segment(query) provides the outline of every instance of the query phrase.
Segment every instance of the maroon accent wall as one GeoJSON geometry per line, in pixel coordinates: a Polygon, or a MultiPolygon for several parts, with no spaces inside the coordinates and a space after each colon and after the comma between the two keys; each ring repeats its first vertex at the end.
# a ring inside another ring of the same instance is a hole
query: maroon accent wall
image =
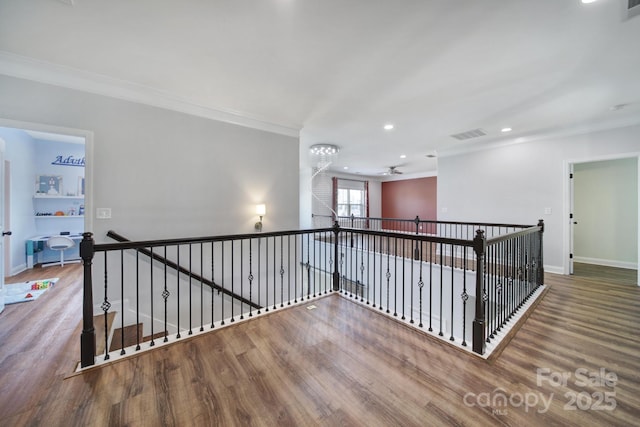
{"type": "Polygon", "coordinates": [[[437,220],[437,177],[422,178],[383,182],[381,188],[381,199],[382,201],[381,212],[383,218],[415,219],[416,215],[423,220],[437,220]]]}

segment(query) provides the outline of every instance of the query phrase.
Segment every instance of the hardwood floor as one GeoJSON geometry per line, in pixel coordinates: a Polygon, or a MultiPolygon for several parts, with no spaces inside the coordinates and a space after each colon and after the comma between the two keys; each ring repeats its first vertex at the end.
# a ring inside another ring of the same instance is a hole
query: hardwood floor
{"type": "Polygon", "coordinates": [[[596,280],[597,281],[606,281],[609,283],[632,285],[637,285],[637,270],[619,268],[590,264],[578,263],[574,263],[574,275],[586,281],[596,280]]]}
{"type": "Polygon", "coordinates": [[[483,425],[543,426],[558,425],[593,426],[638,425],[640,414],[640,338],[637,332],[640,321],[640,288],[603,279],[546,275],[549,291],[501,354],[492,361],[485,361],[451,347],[335,294],[312,302],[317,308],[309,311],[308,304],[282,310],[199,337],[171,345],[77,375],[69,376],[79,357],[81,290],[79,266],[68,266],[65,274],[47,270],[62,280],[35,303],[10,305],[0,316],[0,425],[95,426],[304,426],[325,425],[372,426],[483,425]],[[603,369],[608,386],[594,376],[603,369]],[[580,383],[594,372],[590,385],[580,383]],[[561,375],[571,375],[564,384],[561,375]]]}

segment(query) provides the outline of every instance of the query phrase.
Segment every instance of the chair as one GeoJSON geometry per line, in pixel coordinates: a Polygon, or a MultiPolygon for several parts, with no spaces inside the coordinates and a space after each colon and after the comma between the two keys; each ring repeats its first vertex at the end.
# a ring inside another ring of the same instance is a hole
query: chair
{"type": "MultiPolygon", "coordinates": [[[[58,262],[43,264],[43,267],[45,267],[57,265],[64,266],[64,251],[71,248],[75,247],[75,242],[70,238],[66,236],[59,235],[55,236],[51,236],[47,241],[46,244],[49,249],[54,250],[60,251],[60,261],[58,262]]],[[[71,261],[67,261],[67,263],[79,262],[79,260],[73,260],[71,261]]]]}

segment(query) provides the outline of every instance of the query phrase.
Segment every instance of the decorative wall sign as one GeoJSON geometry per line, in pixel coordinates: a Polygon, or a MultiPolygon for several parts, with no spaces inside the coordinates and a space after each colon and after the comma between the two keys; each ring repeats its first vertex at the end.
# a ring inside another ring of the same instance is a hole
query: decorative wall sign
{"type": "Polygon", "coordinates": [[[36,181],[36,193],[49,195],[58,196],[62,195],[62,176],[44,175],[38,175],[36,181]]]}
{"type": "Polygon", "coordinates": [[[66,166],[70,166],[85,167],[85,157],[77,158],[72,155],[65,157],[61,155],[57,155],[55,160],[50,164],[55,165],[66,166]]]}

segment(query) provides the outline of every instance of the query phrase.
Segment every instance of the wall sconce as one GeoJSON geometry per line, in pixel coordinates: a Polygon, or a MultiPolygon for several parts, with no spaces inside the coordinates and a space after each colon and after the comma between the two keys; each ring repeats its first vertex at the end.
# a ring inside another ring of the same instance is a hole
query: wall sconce
{"type": "Polygon", "coordinates": [[[262,221],[263,217],[266,213],[266,205],[264,204],[257,204],[256,207],[256,214],[260,217],[259,221],[255,223],[255,230],[259,232],[262,231],[263,225],[262,221]]]}

